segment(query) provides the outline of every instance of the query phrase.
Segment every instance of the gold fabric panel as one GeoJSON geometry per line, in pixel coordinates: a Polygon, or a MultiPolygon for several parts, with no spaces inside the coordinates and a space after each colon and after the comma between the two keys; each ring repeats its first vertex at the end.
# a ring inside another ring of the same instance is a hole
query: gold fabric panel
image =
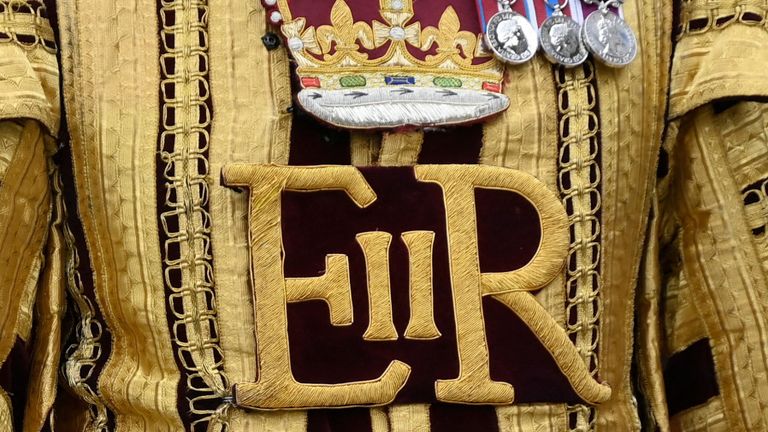
{"type": "MultiPolygon", "coordinates": [[[[80,316],[80,322],[74,327],[80,330],[80,337],[74,350],[64,362],[62,370],[71,391],[78,398],[65,392],[59,392],[56,409],[61,413],[54,412],[54,417],[61,418],[60,423],[83,429],[87,426],[90,430],[102,432],[106,430],[108,420],[105,398],[99,392],[85,381],[95,372],[92,366],[96,361],[101,360],[104,334],[103,324],[93,319],[97,305],[84,295],[84,289],[78,269],[81,259],[75,246],[75,239],[69,226],[65,222],[63,229],[68,251],[67,262],[67,284],[69,299],[80,316]]],[[[74,105],[74,95],[88,84],[79,82],[81,71],[79,67],[75,69],[74,56],[79,39],[72,27],[78,22],[73,2],[66,2],[58,5],[61,61],[60,65],[63,78],[62,95],[70,117],[68,125],[70,137],[76,142],[78,132],[82,131],[82,120],[77,113],[82,112],[88,105],[80,106],[74,105]]],[[[73,214],[77,209],[65,209],[66,214],[73,214]]],[[[94,90],[91,82],[90,87],[91,99],[94,90]]],[[[92,129],[87,136],[92,137],[94,133],[92,129]]]]}
{"type": "MultiPolygon", "coordinates": [[[[659,318],[664,331],[662,339],[647,343],[655,343],[657,347],[647,347],[648,350],[656,349],[661,350],[665,358],[683,350],[702,338],[708,337],[706,328],[696,307],[695,299],[682,264],[682,254],[680,236],[681,224],[676,215],[674,196],[670,188],[674,176],[668,173],[676,171],[676,157],[668,157],[667,173],[658,182],[656,194],[658,201],[658,209],[654,211],[656,227],[656,233],[649,233],[645,260],[656,260],[664,277],[660,282],[661,288],[656,301],[663,305],[663,313],[659,318]]],[[[675,154],[675,144],[678,138],[679,122],[671,122],[668,127],[663,144],[664,151],[668,154],[675,154]]],[[[652,392],[663,392],[662,378],[663,368],[647,371],[656,376],[654,383],[660,387],[652,392]]]]}
{"type": "Polygon", "coordinates": [[[499,432],[527,432],[531,431],[540,432],[563,432],[567,430],[568,420],[566,414],[566,409],[565,405],[557,404],[533,404],[529,405],[501,407],[496,408],[498,420],[499,432]]]}
{"type": "Polygon", "coordinates": [[[14,430],[13,423],[13,415],[10,398],[6,392],[0,389],[0,432],[11,432],[14,430]]]}
{"type": "MultiPolygon", "coordinates": [[[[548,185],[554,190],[557,183],[557,164],[558,123],[556,105],[557,101],[552,66],[543,56],[536,56],[530,61],[510,69],[515,79],[508,79],[504,84],[504,93],[510,100],[510,107],[500,115],[485,125],[483,131],[483,145],[480,156],[480,163],[517,169],[530,173],[548,185]]],[[[553,309],[549,313],[562,313],[553,309]]]]}
{"type": "Polygon", "coordinates": [[[20,141],[20,137],[23,130],[23,125],[21,122],[9,121],[0,122],[0,183],[2,183],[4,176],[12,160],[20,141]]]}
{"type": "Polygon", "coordinates": [[[412,165],[416,164],[420,152],[424,137],[423,131],[417,130],[416,131],[400,132],[385,132],[382,137],[379,163],[383,166],[391,166],[412,165]]]}
{"type": "Polygon", "coordinates": [[[670,419],[671,431],[676,432],[733,432],[726,420],[723,409],[723,404],[720,397],[714,397],[705,404],[682,412],[674,416],[670,419]]]}
{"type": "Polygon", "coordinates": [[[640,388],[649,404],[654,423],[660,432],[670,432],[667,404],[663,376],[663,359],[662,346],[663,334],[661,306],[662,282],[662,272],[659,261],[659,241],[658,235],[660,220],[658,198],[654,194],[651,217],[649,224],[646,249],[640,270],[641,278],[639,282],[637,300],[637,330],[638,340],[636,354],[640,388]]]}
{"type": "MultiPolygon", "coordinates": [[[[224,369],[230,382],[255,382],[257,374],[256,347],[251,287],[249,281],[250,262],[247,235],[248,196],[221,186],[218,175],[224,165],[237,162],[288,164],[290,131],[292,118],[289,64],[286,51],[282,49],[267,51],[259,38],[270,30],[261,2],[257,0],[238,1],[228,0],[213,2],[209,5],[210,83],[216,107],[211,136],[212,145],[209,149],[209,162],[214,184],[210,189],[210,211],[213,222],[211,233],[213,252],[219,337],[224,356],[224,369]]],[[[304,432],[306,428],[306,413],[302,411],[286,413],[272,413],[242,410],[232,407],[226,411],[223,419],[230,431],[279,432],[304,432]]]]}
{"type": "MultiPolygon", "coordinates": [[[[53,41],[53,33],[48,20],[42,17],[44,6],[20,1],[0,0],[0,32],[0,120],[14,120],[0,122],[0,256],[0,296],[3,300],[0,306],[0,366],[4,361],[17,336],[35,348],[26,403],[35,405],[26,411],[27,419],[16,418],[15,428],[20,429],[23,421],[25,430],[37,430],[45,420],[54,400],[60,348],[59,333],[60,325],[61,277],[60,247],[55,245],[56,228],[49,228],[51,213],[51,197],[48,173],[48,158],[56,147],[48,134],[57,134],[59,125],[59,74],[53,41]],[[37,328],[34,343],[30,340],[35,313],[35,299],[39,294],[45,301],[37,305],[37,328]],[[39,282],[44,253],[48,267],[39,282]],[[45,248],[46,238],[48,242],[48,254],[45,248]],[[38,295],[38,281],[42,287],[38,295]]],[[[0,430],[12,430],[9,396],[0,390],[0,430]]],[[[25,400],[15,400],[19,404],[24,404],[25,400]]]]}
{"type": "MultiPolygon", "coordinates": [[[[28,395],[25,408],[23,427],[25,432],[36,432],[41,430],[49,420],[49,414],[56,400],[57,380],[60,367],[62,320],[65,312],[64,286],[66,279],[64,259],[66,245],[61,230],[65,215],[63,207],[61,184],[58,172],[54,172],[52,180],[54,197],[54,218],[50,227],[46,249],[45,268],[41,279],[36,308],[38,318],[33,346],[32,362],[29,376],[28,395]]],[[[53,138],[46,137],[50,142],[53,138]]]]}
{"type": "Polygon", "coordinates": [[[231,408],[227,415],[228,418],[226,422],[229,431],[260,432],[306,432],[307,424],[307,417],[306,412],[302,411],[258,412],[242,410],[231,408]]]}
{"type": "MultiPolygon", "coordinates": [[[[17,124],[0,120],[0,129],[11,129],[17,136],[14,152],[9,162],[5,179],[0,185],[0,270],[0,320],[0,367],[4,363],[18,336],[28,336],[32,321],[29,299],[34,298],[51,215],[51,196],[48,181],[48,158],[52,148],[46,145],[46,138],[41,124],[33,120],[24,120],[17,124]]],[[[7,431],[20,429],[23,418],[13,419],[11,396],[0,389],[0,430],[7,431]]],[[[27,394],[29,398],[40,397],[51,403],[49,393],[42,395],[43,390],[32,386],[27,394]]],[[[49,360],[57,366],[58,359],[57,350],[52,351],[49,360]]],[[[40,377],[39,383],[55,387],[55,372],[53,382],[45,382],[45,377],[40,377]]],[[[15,403],[24,404],[23,399],[15,403]]]]}
{"type": "MultiPolygon", "coordinates": [[[[670,117],[675,118],[714,100],[730,97],[743,97],[768,96],[768,86],[765,79],[765,72],[768,68],[768,58],[765,54],[765,48],[768,44],[768,32],[764,26],[747,25],[737,22],[719,29],[710,28],[702,32],[686,35],[678,41],[675,51],[670,86],[670,117]]],[[[704,10],[708,13],[717,14],[736,11],[736,1],[709,2],[695,1],[688,7],[704,10]]],[[[763,12],[767,8],[763,5],[763,12]]]]}
{"type": "Polygon", "coordinates": [[[38,278],[44,261],[42,254],[38,254],[35,258],[29,272],[30,276],[21,295],[17,328],[16,332],[23,341],[29,342],[32,334],[32,329],[34,318],[35,297],[37,293],[38,278]]]}
{"type": "Polygon", "coordinates": [[[369,410],[371,419],[371,432],[390,432],[390,422],[388,417],[386,408],[373,408],[369,410]]]}
{"type": "Polygon", "coordinates": [[[596,426],[597,430],[615,430],[621,428],[637,430],[639,426],[630,383],[631,356],[633,344],[633,314],[632,302],[639,272],[639,267],[656,172],[656,166],[663,128],[667,95],[671,49],[672,3],[663,1],[656,3],[633,1],[624,4],[625,19],[639,37],[639,55],[629,67],[614,69],[598,65],[596,71],[599,104],[602,188],[602,244],[601,267],[602,277],[600,322],[599,373],[600,379],[610,383],[614,391],[613,399],[597,409],[596,426]]]}
{"type": "Polygon", "coordinates": [[[158,123],[159,70],[157,13],[156,2],[147,0],[106,3],[94,0],[60,2],[59,16],[62,38],[62,65],[65,76],[64,93],[68,116],[80,215],[87,238],[94,278],[96,299],[113,336],[111,354],[99,379],[99,392],[115,414],[117,431],[177,431],[183,428],[176,406],[179,375],[171,348],[171,342],[165,310],[166,302],[159,246],[155,172],[158,123]]]}
{"type": "Polygon", "coordinates": [[[372,166],[377,162],[381,148],[381,134],[373,132],[364,132],[350,131],[350,138],[351,163],[355,166],[372,166]]]}
{"type": "Polygon", "coordinates": [[[705,106],[690,115],[681,131],[676,150],[673,192],[676,213],[683,226],[682,246],[685,275],[710,338],[725,418],[730,431],[754,431],[768,429],[768,382],[761,378],[768,373],[768,282],[746,218],[742,197],[727,156],[727,146],[720,133],[727,124],[728,117],[717,116],[710,106],[705,106]]]}
{"type": "MultiPolygon", "coordinates": [[[[373,432],[431,432],[430,415],[430,404],[404,404],[402,405],[394,405],[388,408],[389,424],[388,428],[374,428],[373,432]]],[[[372,410],[372,417],[374,412],[376,410],[372,410]]]]}
{"type": "MultiPolygon", "coordinates": [[[[60,111],[59,102],[59,72],[55,53],[48,51],[44,46],[36,44],[29,48],[25,48],[15,43],[7,43],[0,38],[0,119],[29,118],[40,121],[53,135],[58,131],[60,111]]],[[[0,13],[0,31],[8,31],[9,22],[18,22],[17,19],[25,19],[30,15],[24,14],[0,13]]],[[[0,0],[0,7],[7,11],[11,8],[8,0],[0,0]]],[[[50,32],[50,27],[46,20],[40,19],[40,26],[50,32]]],[[[0,149],[0,159],[2,159],[2,149],[0,149]]]]}
{"type": "Polygon", "coordinates": [[[722,120],[718,122],[718,132],[725,147],[728,163],[731,167],[738,188],[742,189],[768,177],[768,104],[753,102],[743,102],[731,107],[718,115],[722,120]]]}
{"type": "MultiPolygon", "coordinates": [[[[30,276],[27,280],[21,294],[21,298],[19,302],[18,319],[16,333],[23,340],[29,342],[29,338],[32,330],[33,318],[33,310],[37,284],[37,279],[42,263],[42,254],[35,254],[28,272],[30,276]]],[[[25,135],[29,135],[25,130],[25,122],[20,120],[18,121],[0,121],[0,184],[2,184],[3,177],[11,163],[17,148],[21,145],[30,145],[25,140],[25,135]]],[[[8,182],[14,182],[14,178],[9,178],[8,182]]]]}
{"type": "Polygon", "coordinates": [[[5,180],[0,186],[0,278],[0,327],[0,366],[6,360],[16,340],[20,316],[21,301],[30,284],[34,285],[37,281],[39,268],[39,258],[43,251],[51,213],[51,198],[48,181],[47,157],[43,132],[40,124],[33,120],[25,120],[17,149],[9,166],[5,180]]]}
{"type": "Polygon", "coordinates": [[[664,299],[666,315],[662,318],[666,328],[665,348],[666,346],[667,356],[682,351],[698,340],[707,337],[706,328],[697,309],[694,294],[682,269],[678,275],[670,277],[667,281],[664,299]]]}

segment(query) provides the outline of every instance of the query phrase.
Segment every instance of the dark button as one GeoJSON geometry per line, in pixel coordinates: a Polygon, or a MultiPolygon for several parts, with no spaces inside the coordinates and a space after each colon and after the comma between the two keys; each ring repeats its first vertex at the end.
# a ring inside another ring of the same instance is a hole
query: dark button
{"type": "Polygon", "coordinates": [[[269,32],[264,35],[261,39],[265,47],[270,51],[277,49],[280,45],[280,39],[275,33],[269,32]]]}

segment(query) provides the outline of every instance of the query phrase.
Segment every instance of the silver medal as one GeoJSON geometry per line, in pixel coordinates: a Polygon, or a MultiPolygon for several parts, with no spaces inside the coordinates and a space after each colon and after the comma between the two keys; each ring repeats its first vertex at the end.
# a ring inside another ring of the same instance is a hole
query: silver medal
{"type": "Polygon", "coordinates": [[[581,64],[586,60],[588,53],[582,41],[581,33],[579,24],[572,19],[556,9],[554,13],[542,23],[540,30],[540,40],[542,49],[547,59],[553,63],[561,64],[566,67],[573,67],[581,64]]]}
{"type": "Polygon", "coordinates": [[[592,13],[585,19],[582,29],[582,38],[585,45],[590,52],[605,64],[612,67],[622,67],[631,63],[637,54],[637,44],[635,36],[628,24],[616,14],[601,5],[600,9],[592,13]]]}
{"type": "Polygon", "coordinates": [[[538,48],[538,39],[536,30],[526,18],[511,9],[508,3],[503,3],[504,9],[492,16],[488,22],[485,35],[487,43],[498,59],[513,64],[520,64],[532,59],[538,48]]]}

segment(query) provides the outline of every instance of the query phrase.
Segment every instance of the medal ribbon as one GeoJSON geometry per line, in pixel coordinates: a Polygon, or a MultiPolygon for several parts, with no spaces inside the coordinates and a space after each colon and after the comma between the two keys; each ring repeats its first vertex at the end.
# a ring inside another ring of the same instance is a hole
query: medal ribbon
{"type": "MultiPolygon", "coordinates": [[[[539,28],[545,19],[553,14],[553,9],[547,5],[545,1],[541,0],[516,0],[512,6],[512,10],[524,16],[526,16],[535,28],[539,28]]],[[[598,9],[597,4],[591,4],[582,0],[569,0],[567,6],[563,9],[563,13],[576,21],[577,23],[582,24],[586,16],[598,9]]],[[[475,0],[482,31],[486,32],[487,24],[491,17],[501,10],[497,0],[475,0]]],[[[623,10],[619,8],[618,13],[623,19],[623,10]]]]}

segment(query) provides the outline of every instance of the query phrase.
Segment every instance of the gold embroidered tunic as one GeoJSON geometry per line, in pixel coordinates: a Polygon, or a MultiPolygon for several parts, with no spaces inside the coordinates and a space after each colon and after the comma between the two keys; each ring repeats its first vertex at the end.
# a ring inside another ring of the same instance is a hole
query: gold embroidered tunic
{"type": "Polygon", "coordinates": [[[541,54],[526,64],[505,67],[489,57],[472,26],[473,1],[337,1],[73,0],[68,1],[0,0],[0,431],[286,431],[290,432],[537,431],[768,431],[768,107],[767,4],[753,0],[626,1],[621,12],[639,39],[638,59],[623,69],[608,68],[592,58],[572,69],[550,64],[541,54]],[[447,97],[461,95],[485,108],[471,115],[410,98],[419,76],[447,97]],[[369,125],[424,117],[444,121],[437,126],[377,130],[369,125]],[[382,96],[376,109],[330,102],[349,93],[359,102],[382,96]],[[419,107],[409,117],[386,106],[393,100],[419,107]],[[453,126],[468,115],[486,122],[453,126]],[[383,97],[392,84],[400,93],[383,97]]]}

